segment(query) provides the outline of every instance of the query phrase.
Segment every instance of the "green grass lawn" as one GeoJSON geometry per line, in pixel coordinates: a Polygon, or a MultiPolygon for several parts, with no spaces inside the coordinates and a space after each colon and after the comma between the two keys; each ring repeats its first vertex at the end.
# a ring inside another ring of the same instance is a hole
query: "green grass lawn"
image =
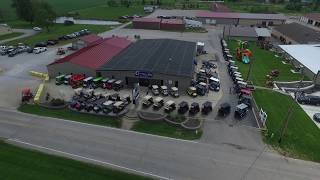
{"type": "Polygon", "coordinates": [[[137,180],[150,179],[148,178],[139,176],[106,168],[81,162],[69,159],[51,155],[49,155],[39,152],[25,149],[14,146],[1,141],[0,142],[0,169],[1,179],[8,180],[60,180],[107,180],[124,180],[133,179],[137,180]]]}
{"type": "Polygon", "coordinates": [[[199,131],[196,135],[196,132],[192,131],[188,131],[181,128],[177,128],[172,126],[165,122],[148,122],[141,120],[137,122],[136,122],[132,129],[132,130],[145,133],[152,134],[169,137],[180,139],[191,140],[199,139],[202,135],[202,131],[199,131]]]}
{"type": "Polygon", "coordinates": [[[254,92],[254,97],[259,107],[261,107],[266,111],[268,116],[266,125],[267,123],[268,132],[265,137],[265,141],[273,146],[281,152],[288,155],[292,157],[300,158],[315,161],[320,162],[320,142],[319,144],[320,136],[320,132],[319,128],[315,125],[309,117],[303,110],[291,97],[275,92],[267,90],[259,90],[259,89],[254,92]],[[293,108],[293,113],[289,122],[287,131],[285,135],[282,140],[282,143],[279,145],[278,141],[280,136],[280,130],[287,115],[288,108],[292,106],[293,108]]]}
{"type": "Polygon", "coordinates": [[[118,129],[121,125],[121,121],[118,119],[109,117],[105,117],[96,115],[85,114],[72,111],[66,108],[67,109],[57,109],[59,110],[53,109],[49,109],[45,108],[35,105],[22,105],[17,109],[20,111],[26,113],[33,114],[50,117],[64,119],[80,122],[99,125],[106,126],[117,127],[118,129]]]}
{"type": "MultiPolygon", "coordinates": [[[[49,39],[56,39],[60,36],[68,34],[84,29],[88,29],[93,33],[99,33],[110,30],[113,27],[109,26],[89,25],[76,25],[66,26],[62,24],[55,24],[55,25],[51,27],[49,32],[47,32],[44,28],[43,31],[38,34],[33,36],[20,39],[9,42],[9,44],[16,44],[21,42],[29,45],[33,45],[38,42],[45,41],[49,39]]],[[[68,43],[71,41],[60,41],[64,43],[68,43]]],[[[24,26],[26,26],[22,23],[19,25],[24,26]]]]}
{"type": "Polygon", "coordinates": [[[85,19],[94,19],[113,20],[118,20],[119,17],[124,15],[128,15],[130,16],[136,14],[141,15],[145,15],[143,8],[143,6],[132,6],[128,8],[126,7],[115,7],[101,6],[97,6],[99,7],[95,7],[79,10],[75,11],[79,13],[79,17],[76,18],[85,19]]]}
{"type": "Polygon", "coordinates": [[[14,32],[12,33],[1,35],[0,36],[0,40],[4,40],[16,37],[23,35],[23,33],[18,32],[14,32]]]}
{"type": "MultiPolygon", "coordinates": [[[[273,69],[277,69],[281,72],[280,73],[279,77],[274,80],[278,81],[296,81],[301,79],[301,74],[295,74],[290,71],[293,67],[292,65],[288,64],[283,64],[281,58],[277,57],[274,56],[274,53],[266,50],[260,49],[260,48],[256,46],[255,42],[249,42],[249,49],[252,51],[253,55],[252,60],[253,58],[253,64],[251,76],[249,80],[253,81],[254,85],[263,86],[265,86],[266,79],[266,75],[270,73],[273,69]]],[[[246,79],[247,77],[248,72],[249,68],[249,64],[244,64],[240,61],[236,61],[236,62],[239,67],[239,71],[243,74],[243,78],[246,79]]],[[[236,49],[238,45],[236,40],[230,40],[228,44],[230,50],[233,54],[235,58],[236,49]]],[[[308,80],[307,76],[304,80],[308,80]]]]}

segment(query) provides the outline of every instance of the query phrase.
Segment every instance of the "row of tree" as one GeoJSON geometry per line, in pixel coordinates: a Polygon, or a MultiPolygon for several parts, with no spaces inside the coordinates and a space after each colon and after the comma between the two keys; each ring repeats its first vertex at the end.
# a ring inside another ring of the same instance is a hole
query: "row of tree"
{"type": "Polygon", "coordinates": [[[12,7],[15,8],[16,14],[18,18],[28,22],[31,24],[38,25],[36,26],[45,27],[49,32],[49,27],[53,25],[56,18],[56,13],[50,4],[45,1],[41,0],[12,0],[12,7]]]}

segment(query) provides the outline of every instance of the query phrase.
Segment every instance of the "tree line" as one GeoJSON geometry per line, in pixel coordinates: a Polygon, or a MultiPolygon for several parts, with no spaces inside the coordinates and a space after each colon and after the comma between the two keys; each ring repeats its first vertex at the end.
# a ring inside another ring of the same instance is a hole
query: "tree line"
{"type": "Polygon", "coordinates": [[[22,20],[29,22],[32,25],[40,26],[41,27],[45,27],[49,32],[50,25],[51,27],[54,23],[55,18],[56,19],[57,15],[55,11],[49,3],[45,1],[41,0],[12,0],[12,4],[11,5],[15,10],[17,17],[22,20]]]}

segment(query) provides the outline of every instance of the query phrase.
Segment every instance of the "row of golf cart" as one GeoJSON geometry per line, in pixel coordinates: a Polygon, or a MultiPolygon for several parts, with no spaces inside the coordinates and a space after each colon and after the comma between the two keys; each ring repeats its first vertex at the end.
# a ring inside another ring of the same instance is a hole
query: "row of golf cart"
{"type": "Polygon", "coordinates": [[[70,108],[80,111],[87,112],[91,112],[109,114],[110,116],[110,113],[117,114],[121,113],[132,101],[129,95],[125,95],[121,97],[118,93],[114,93],[114,94],[107,93],[103,94],[99,92],[96,92],[92,89],[87,89],[77,88],[79,89],[75,89],[75,94],[72,99],[72,101],[70,104],[70,108]]]}
{"type": "MultiPolygon", "coordinates": [[[[172,111],[176,110],[177,107],[175,102],[172,100],[170,100],[166,102],[163,101],[165,100],[161,97],[159,97],[153,98],[152,96],[148,95],[146,96],[144,96],[142,100],[142,104],[143,108],[147,108],[151,106],[153,106],[153,107],[154,110],[158,110],[164,106],[164,111],[168,113],[172,112],[172,111]]],[[[178,113],[183,114],[184,114],[188,111],[190,115],[194,115],[200,112],[200,109],[203,114],[207,114],[211,112],[212,110],[212,103],[208,101],[204,103],[203,104],[201,110],[199,103],[193,102],[189,107],[189,104],[187,102],[183,101],[182,102],[178,104],[178,113]]]]}
{"type": "Polygon", "coordinates": [[[151,88],[151,91],[154,96],[163,95],[161,96],[166,96],[170,95],[174,97],[179,97],[179,95],[178,88],[176,87],[170,87],[170,88],[169,90],[167,86],[160,86],[160,87],[157,85],[153,85],[149,88],[151,88]]]}
{"type": "MultiPolygon", "coordinates": [[[[252,92],[254,89],[254,87],[246,82],[244,80],[241,73],[238,70],[239,68],[235,63],[232,58],[228,49],[227,48],[227,44],[222,38],[221,43],[221,44],[223,48],[223,52],[225,59],[228,63],[227,69],[230,76],[233,81],[234,85],[234,87],[233,91],[237,94],[239,98],[238,103],[235,110],[235,117],[241,119],[246,116],[248,111],[251,107],[252,99],[252,92]]],[[[224,116],[230,113],[230,105],[226,103],[222,103],[220,107],[219,112],[218,110],[220,116],[224,116]]]]}
{"type": "Polygon", "coordinates": [[[96,77],[96,78],[89,76],[91,77],[87,77],[83,74],[72,74],[64,75],[66,74],[61,74],[55,78],[55,84],[58,85],[64,84],[65,85],[69,85],[73,88],[78,88],[80,87],[93,89],[100,88],[98,87],[105,89],[119,91],[124,87],[123,82],[122,80],[118,80],[111,78],[96,77]]]}

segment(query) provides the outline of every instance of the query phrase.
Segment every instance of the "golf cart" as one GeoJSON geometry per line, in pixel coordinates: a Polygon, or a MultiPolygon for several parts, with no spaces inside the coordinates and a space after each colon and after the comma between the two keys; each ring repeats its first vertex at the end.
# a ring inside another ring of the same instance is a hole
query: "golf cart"
{"type": "Polygon", "coordinates": [[[102,104],[103,110],[103,112],[107,114],[111,112],[113,109],[113,107],[114,101],[108,100],[106,101],[102,104]]]}
{"type": "Polygon", "coordinates": [[[90,87],[91,84],[93,80],[93,77],[87,77],[87,78],[83,80],[83,87],[85,88],[90,87]]]}
{"type": "Polygon", "coordinates": [[[166,102],[164,106],[164,107],[165,112],[169,112],[168,113],[176,109],[176,106],[174,101],[170,100],[166,102]]]}
{"type": "Polygon", "coordinates": [[[207,115],[208,114],[212,111],[213,107],[212,109],[212,103],[208,101],[206,101],[206,102],[202,104],[202,108],[201,111],[202,113],[207,115]]]}
{"type": "Polygon", "coordinates": [[[120,97],[118,93],[115,93],[109,96],[109,100],[116,101],[121,101],[120,97]]]}
{"type": "Polygon", "coordinates": [[[183,101],[179,104],[178,113],[182,114],[186,113],[189,109],[189,106],[187,102],[183,101]]]}
{"type": "Polygon", "coordinates": [[[121,91],[119,90],[123,88],[123,84],[122,80],[117,80],[115,83],[114,81],[113,88],[115,91],[121,91]]]}
{"type": "Polygon", "coordinates": [[[153,104],[153,100],[152,96],[148,95],[146,96],[145,97],[144,95],[142,104],[144,107],[148,107],[153,104]]]}
{"type": "Polygon", "coordinates": [[[222,103],[224,104],[221,104],[219,110],[218,109],[218,114],[219,116],[223,116],[223,117],[229,114],[231,110],[231,108],[230,104],[226,103],[222,103]]]}
{"type": "Polygon", "coordinates": [[[65,75],[64,74],[57,76],[55,79],[55,84],[58,85],[64,84],[65,75]]]}
{"type": "Polygon", "coordinates": [[[161,86],[160,89],[161,94],[164,96],[168,96],[168,90],[167,86],[161,86]]]}
{"type": "Polygon", "coordinates": [[[74,108],[79,111],[81,111],[83,109],[85,109],[83,108],[87,105],[83,102],[81,101],[79,101],[75,104],[74,108]]]}
{"type": "Polygon", "coordinates": [[[95,89],[99,87],[101,87],[102,83],[103,77],[98,77],[92,80],[92,87],[95,89]]]}
{"type": "Polygon", "coordinates": [[[109,80],[109,78],[104,78],[102,81],[102,85],[100,86],[104,89],[106,89],[108,80],[109,80]]]}
{"type": "Polygon", "coordinates": [[[65,85],[69,85],[69,81],[72,76],[70,73],[68,76],[67,74],[64,78],[64,83],[65,85]]]}
{"type": "Polygon", "coordinates": [[[106,84],[106,89],[111,90],[113,87],[113,85],[116,80],[114,79],[109,79],[106,84]]]}
{"type": "Polygon", "coordinates": [[[200,107],[198,103],[194,102],[193,102],[190,107],[189,112],[191,115],[195,115],[196,114],[200,111],[200,107]]]}
{"type": "Polygon", "coordinates": [[[202,82],[200,82],[200,83],[196,85],[197,94],[201,96],[204,96],[206,94],[207,90],[207,84],[202,82]]]}
{"type": "Polygon", "coordinates": [[[155,96],[159,95],[159,89],[158,85],[152,85],[151,89],[152,88],[151,90],[154,96],[155,94],[155,96]]]}
{"type": "Polygon", "coordinates": [[[235,118],[237,118],[241,119],[247,115],[248,110],[248,106],[245,104],[242,103],[236,106],[235,115],[234,113],[235,118]]]}
{"type": "Polygon", "coordinates": [[[245,104],[250,108],[251,107],[252,97],[249,95],[244,94],[244,95],[241,96],[238,102],[238,104],[243,104],[241,103],[245,104]]]}
{"type": "Polygon", "coordinates": [[[220,80],[216,78],[212,77],[209,79],[209,89],[215,91],[219,91],[220,89],[220,80]]]}
{"type": "Polygon", "coordinates": [[[171,87],[170,90],[170,95],[174,97],[179,97],[178,88],[176,87],[171,87]]]}
{"type": "Polygon", "coordinates": [[[77,88],[83,85],[83,81],[85,78],[84,74],[73,74],[69,82],[71,87],[73,88],[77,88]]]}
{"type": "Polygon", "coordinates": [[[113,113],[118,113],[122,111],[125,107],[125,105],[122,101],[118,101],[114,103],[113,106],[113,113]]]}
{"type": "Polygon", "coordinates": [[[85,104],[87,105],[83,108],[88,112],[92,111],[94,106],[92,105],[94,104],[89,103],[87,104],[85,104]]]}
{"type": "Polygon", "coordinates": [[[156,98],[155,98],[153,106],[154,109],[159,109],[164,105],[164,101],[163,98],[159,97],[158,97],[156,98]]]}
{"type": "Polygon", "coordinates": [[[190,86],[187,90],[187,94],[192,97],[196,97],[197,95],[197,89],[196,88],[191,86],[191,88],[190,86]]]}

